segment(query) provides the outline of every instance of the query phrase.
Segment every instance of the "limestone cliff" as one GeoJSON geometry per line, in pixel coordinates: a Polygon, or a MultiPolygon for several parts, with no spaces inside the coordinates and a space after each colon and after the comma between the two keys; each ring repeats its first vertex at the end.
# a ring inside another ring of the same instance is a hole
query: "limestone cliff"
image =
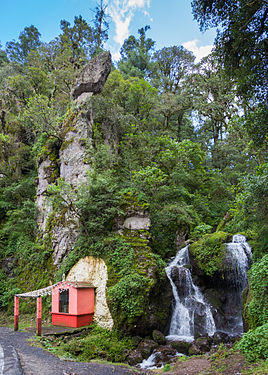
{"type": "Polygon", "coordinates": [[[48,236],[54,251],[53,260],[55,265],[59,265],[63,259],[73,248],[78,236],[78,218],[75,212],[67,208],[63,210],[59,210],[53,206],[49,198],[49,188],[51,184],[60,181],[68,184],[69,188],[74,191],[78,189],[81,184],[85,182],[87,173],[91,168],[90,162],[88,154],[91,147],[92,117],[90,107],[90,97],[95,94],[100,92],[111,70],[111,57],[109,52],[105,52],[100,54],[88,63],[86,67],[82,71],[72,95],[75,100],[72,105],[72,107],[66,115],[61,134],[60,135],[61,143],[49,141],[42,152],[42,156],[39,160],[38,173],[38,180],[36,204],[38,211],[38,224],[40,232],[39,237],[44,239],[48,236]]]}

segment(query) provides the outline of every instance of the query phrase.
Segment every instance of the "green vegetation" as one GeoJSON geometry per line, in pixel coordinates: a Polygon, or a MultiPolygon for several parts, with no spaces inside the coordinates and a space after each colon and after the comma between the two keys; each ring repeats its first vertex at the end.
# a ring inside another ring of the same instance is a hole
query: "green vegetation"
{"type": "Polygon", "coordinates": [[[267,322],[268,318],[267,306],[268,302],[267,288],[268,268],[268,255],[265,255],[262,259],[254,264],[249,272],[249,286],[247,290],[247,294],[246,299],[244,306],[244,318],[246,321],[249,328],[254,329],[259,326],[261,326],[267,322]]]}
{"type": "MultiPolygon", "coordinates": [[[[8,42],[0,52],[0,310],[11,310],[14,293],[43,287],[60,279],[80,258],[90,255],[104,259],[108,269],[107,301],[118,331],[129,333],[140,324],[142,333],[152,316],[164,325],[168,317],[168,306],[159,307],[159,302],[166,279],[163,265],[189,239],[190,251],[202,272],[209,277],[224,272],[225,244],[233,233],[245,233],[252,243],[253,263],[249,276],[249,286],[244,295],[244,319],[251,331],[241,342],[241,350],[256,342],[256,352],[263,356],[262,340],[267,322],[266,303],[268,213],[267,208],[267,77],[264,33],[267,14],[264,2],[229,1],[223,6],[221,1],[193,0],[194,15],[202,27],[221,24],[215,51],[198,64],[194,63],[194,55],[181,46],[173,46],[154,51],[155,42],[148,36],[149,26],[139,28],[137,36],[132,35],[122,44],[120,60],[109,76],[101,93],[94,96],[79,109],[70,99],[70,94],[82,69],[89,60],[101,51],[108,36],[107,12],[103,2],[97,5],[93,22],[89,23],[78,15],[72,24],[63,19],[60,24],[61,34],[54,40],[44,44],[35,26],[25,27],[17,41],[8,42]],[[89,136],[80,140],[85,149],[84,162],[91,168],[85,183],[77,188],[60,178],[60,155],[76,138],[66,136],[80,121],[90,118],[89,136]],[[58,227],[62,230],[78,223],[79,239],[57,269],[53,264],[53,233],[58,227]],[[43,170],[49,185],[46,192],[49,214],[42,231],[37,224],[40,213],[36,212],[38,169],[42,162],[45,166],[43,170]],[[123,222],[132,216],[150,218],[151,226],[145,230],[126,229],[123,222]]],[[[119,340],[118,332],[101,332],[95,327],[90,340],[97,340],[97,334],[103,337],[102,358],[115,361],[124,360],[124,341],[119,340]],[[108,336],[113,343],[112,350],[108,350],[108,336]]],[[[87,348],[86,336],[79,344],[79,352],[75,352],[76,343],[70,344],[68,351],[73,355],[89,359],[97,355],[94,346],[87,348]]],[[[22,311],[28,312],[32,305],[22,302],[22,311]]]]}
{"type": "Polygon", "coordinates": [[[111,362],[124,362],[128,353],[133,349],[132,339],[129,337],[125,337],[115,330],[112,331],[104,329],[92,324],[86,332],[81,332],[78,338],[72,338],[72,336],[68,336],[57,338],[50,337],[46,338],[41,338],[41,344],[49,351],[66,359],[73,359],[80,361],[88,362],[95,359],[100,359],[111,362]]]}
{"type": "Polygon", "coordinates": [[[268,323],[264,324],[265,325],[260,326],[254,330],[251,330],[244,334],[241,340],[236,344],[236,348],[242,351],[246,356],[248,360],[254,362],[260,359],[267,360],[268,356],[268,323]]]}
{"type": "Polygon", "coordinates": [[[216,233],[206,235],[200,240],[190,245],[190,253],[197,259],[199,268],[207,275],[212,277],[215,272],[223,273],[225,264],[225,258],[226,248],[225,243],[229,242],[230,238],[229,234],[222,232],[214,232],[216,233]]]}

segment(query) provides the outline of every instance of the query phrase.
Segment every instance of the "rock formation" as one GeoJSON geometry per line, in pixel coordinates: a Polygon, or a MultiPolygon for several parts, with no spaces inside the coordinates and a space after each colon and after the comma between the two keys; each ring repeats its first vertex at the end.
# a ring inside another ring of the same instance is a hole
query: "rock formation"
{"type": "Polygon", "coordinates": [[[111,56],[109,52],[105,52],[99,54],[93,59],[89,62],[83,70],[77,82],[77,84],[72,93],[73,99],[78,99],[82,95],[84,96],[82,97],[91,96],[94,94],[100,93],[104,85],[111,70],[111,56]]]}
{"type": "Polygon", "coordinates": [[[90,111],[90,105],[86,100],[91,96],[100,92],[111,70],[111,56],[109,52],[105,52],[100,54],[87,64],[83,70],[73,91],[73,98],[76,99],[72,109],[66,114],[61,136],[62,142],[59,146],[58,141],[51,144],[51,139],[44,147],[44,151],[39,162],[38,173],[38,180],[36,204],[38,209],[38,222],[40,233],[40,238],[44,239],[48,236],[54,251],[53,260],[55,265],[59,265],[64,257],[73,249],[78,237],[78,218],[74,211],[67,208],[60,210],[55,208],[48,198],[50,184],[59,181],[68,184],[70,190],[74,191],[86,181],[87,172],[91,169],[90,160],[88,154],[91,147],[92,117],[90,111]]]}
{"type": "Polygon", "coordinates": [[[106,285],[108,278],[107,267],[105,263],[102,259],[98,259],[90,256],[79,260],[79,261],[70,271],[67,277],[67,281],[74,282],[86,282],[90,284],[95,287],[95,299],[94,318],[94,322],[101,326],[101,327],[111,329],[113,326],[113,320],[106,302],[106,285]]]}

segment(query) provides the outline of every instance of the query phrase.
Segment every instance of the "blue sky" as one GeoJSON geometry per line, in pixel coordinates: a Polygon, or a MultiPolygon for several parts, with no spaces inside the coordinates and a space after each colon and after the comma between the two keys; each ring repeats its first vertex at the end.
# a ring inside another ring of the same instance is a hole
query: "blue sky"
{"type": "MultiPolygon", "coordinates": [[[[121,45],[125,38],[131,34],[137,35],[137,30],[146,25],[152,26],[147,35],[156,41],[156,50],[166,46],[183,45],[188,49],[193,51],[198,59],[209,52],[213,44],[215,36],[215,30],[208,31],[204,34],[200,32],[197,22],[193,20],[191,9],[190,0],[107,0],[110,17],[110,24],[109,39],[106,48],[110,49],[115,60],[119,57],[119,50],[121,45]]],[[[93,16],[91,9],[95,8],[96,4],[96,0],[0,0],[0,41],[4,47],[6,42],[18,38],[20,32],[27,26],[33,25],[36,26],[41,34],[42,41],[47,42],[55,38],[60,32],[60,20],[65,19],[72,23],[75,16],[82,15],[88,22],[92,20],[93,16]]]]}

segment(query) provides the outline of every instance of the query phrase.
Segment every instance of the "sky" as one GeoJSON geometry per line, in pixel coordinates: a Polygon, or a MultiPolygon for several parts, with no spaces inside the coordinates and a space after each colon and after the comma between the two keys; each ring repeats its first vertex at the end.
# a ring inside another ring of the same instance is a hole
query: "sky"
{"type": "MultiPolygon", "coordinates": [[[[204,33],[200,32],[197,22],[193,20],[193,16],[191,10],[191,0],[106,0],[108,6],[107,8],[110,18],[109,39],[105,47],[111,51],[114,61],[118,60],[120,56],[119,52],[121,46],[126,38],[130,35],[138,36],[138,29],[149,24],[151,28],[146,35],[156,41],[155,50],[175,45],[182,45],[195,54],[197,62],[211,50],[215,36],[215,30],[210,30],[204,33]]],[[[60,34],[60,22],[63,18],[73,24],[74,17],[80,15],[90,23],[94,16],[92,11],[96,6],[97,0],[0,0],[0,42],[4,48],[6,41],[17,40],[20,33],[27,26],[34,25],[40,31],[42,42],[48,42],[60,34]]]]}

